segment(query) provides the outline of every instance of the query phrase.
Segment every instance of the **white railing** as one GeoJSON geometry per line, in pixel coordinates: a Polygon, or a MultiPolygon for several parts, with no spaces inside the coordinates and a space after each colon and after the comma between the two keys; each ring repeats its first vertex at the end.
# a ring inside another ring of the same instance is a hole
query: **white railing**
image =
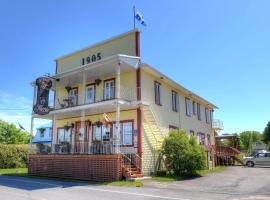
{"type": "Polygon", "coordinates": [[[223,130],[224,129],[223,122],[222,121],[218,119],[214,119],[212,122],[212,128],[218,130],[223,130]]]}
{"type": "MultiPolygon", "coordinates": [[[[96,89],[91,99],[86,98],[88,94],[86,92],[85,95],[81,94],[70,96],[67,93],[66,96],[56,97],[57,98],[55,104],[55,109],[62,109],[81,105],[90,104],[106,101],[116,99],[116,92],[117,92],[115,87],[109,87],[111,88],[96,89]]],[[[120,99],[130,102],[138,100],[137,99],[137,87],[131,88],[120,87],[120,99]]]]}

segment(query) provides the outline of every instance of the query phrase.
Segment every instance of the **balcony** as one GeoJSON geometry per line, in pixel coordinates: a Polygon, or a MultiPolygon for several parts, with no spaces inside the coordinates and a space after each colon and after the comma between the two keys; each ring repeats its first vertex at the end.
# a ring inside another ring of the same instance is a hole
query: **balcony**
{"type": "Polygon", "coordinates": [[[212,128],[215,130],[220,131],[218,130],[223,130],[224,129],[223,124],[223,122],[222,121],[218,119],[214,119],[212,122],[212,128]]]}
{"type": "Polygon", "coordinates": [[[50,77],[53,82],[51,90],[55,93],[55,97],[50,107],[50,112],[47,114],[41,115],[33,113],[31,117],[35,118],[52,119],[54,116],[56,120],[65,117],[74,117],[82,115],[82,111],[87,115],[96,114],[106,112],[112,112],[116,111],[116,105],[120,105],[120,110],[136,108],[137,93],[136,82],[136,70],[138,66],[139,59],[138,57],[134,57],[122,55],[116,55],[97,62],[82,66],[77,67],[73,69],[50,77]]]}

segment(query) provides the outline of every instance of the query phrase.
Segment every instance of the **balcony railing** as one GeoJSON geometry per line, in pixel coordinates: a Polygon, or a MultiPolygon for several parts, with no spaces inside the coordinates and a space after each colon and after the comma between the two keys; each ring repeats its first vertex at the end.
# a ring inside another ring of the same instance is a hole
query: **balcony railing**
{"type": "Polygon", "coordinates": [[[223,122],[222,121],[218,119],[214,119],[212,122],[212,128],[216,130],[223,130],[224,129],[223,124],[223,122]]]}
{"type": "MultiPolygon", "coordinates": [[[[55,103],[54,109],[63,109],[82,105],[91,104],[102,102],[115,99],[116,97],[116,88],[114,87],[110,87],[108,88],[104,88],[101,90],[97,90],[92,93],[85,92],[85,94],[80,93],[75,95],[70,95],[66,94],[66,96],[58,96],[55,103]]],[[[137,91],[138,89],[136,87],[132,88],[127,88],[121,87],[120,90],[120,99],[123,100],[130,102],[135,101],[137,98],[137,91]]]]}
{"type": "Polygon", "coordinates": [[[57,144],[52,144],[52,148],[39,148],[33,145],[30,149],[30,153],[33,154],[95,154],[93,155],[102,154],[115,154],[120,153],[120,146],[118,146],[112,143],[96,144],[88,142],[77,142],[74,144],[65,143],[57,144]]]}

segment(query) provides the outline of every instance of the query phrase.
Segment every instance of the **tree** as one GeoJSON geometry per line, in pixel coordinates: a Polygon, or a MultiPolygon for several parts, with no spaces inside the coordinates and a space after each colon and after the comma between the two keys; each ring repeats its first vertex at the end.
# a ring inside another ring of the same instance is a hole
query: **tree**
{"type": "Polygon", "coordinates": [[[20,129],[16,128],[17,127],[13,124],[10,124],[1,120],[0,121],[0,143],[5,144],[28,144],[30,140],[30,136],[29,133],[25,132],[20,129]]]}
{"type": "Polygon", "coordinates": [[[262,137],[263,138],[261,133],[257,131],[244,131],[239,134],[240,138],[240,146],[242,150],[244,150],[251,151],[252,147],[252,144],[256,141],[262,141],[262,137]]]}
{"type": "Polygon", "coordinates": [[[269,144],[270,140],[270,121],[269,121],[266,126],[263,133],[263,141],[267,144],[269,144]]]}
{"type": "Polygon", "coordinates": [[[193,137],[190,138],[190,140],[184,130],[171,130],[168,137],[165,138],[162,153],[165,157],[166,166],[168,170],[172,172],[177,176],[188,175],[192,175],[196,173],[196,171],[205,168],[206,164],[206,158],[204,150],[202,146],[197,143],[196,139],[193,137]]]}

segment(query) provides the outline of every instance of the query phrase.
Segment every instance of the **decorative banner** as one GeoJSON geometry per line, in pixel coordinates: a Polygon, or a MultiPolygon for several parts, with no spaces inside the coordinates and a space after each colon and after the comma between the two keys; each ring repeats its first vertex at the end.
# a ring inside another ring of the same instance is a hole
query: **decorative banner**
{"type": "Polygon", "coordinates": [[[36,99],[36,103],[33,108],[34,113],[41,115],[44,115],[49,113],[50,111],[50,107],[48,106],[49,98],[49,91],[52,86],[52,82],[50,79],[50,78],[45,77],[41,77],[37,79],[36,78],[37,94],[36,99]]]}

